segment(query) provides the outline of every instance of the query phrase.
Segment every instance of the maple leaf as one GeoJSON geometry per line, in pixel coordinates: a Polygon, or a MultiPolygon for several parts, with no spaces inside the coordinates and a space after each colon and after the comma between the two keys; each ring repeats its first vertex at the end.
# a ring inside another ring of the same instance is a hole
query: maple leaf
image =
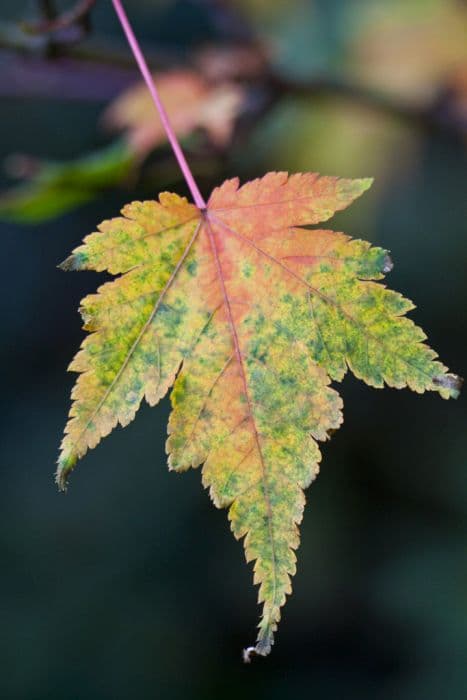
{"type": "MultiPolygon", "coordinates": [[[[175,132],[180,137],[185,137],[198,128],[203,128],[214,145],[218,147],[224,147],[230,139],[236,118],[241,110],[245,97],[243,88],[231,82],[223,82],[219,84],[211,84],[198,73],[188,69],[177,69],[154,75],[158,85],[158,89],[165,105],[175,132]]],[[[153,149],[166,141],[166,137],[163,125],[155,118],[153,103],[144,83],[138,83],[121,94],[104,113],[103,123],[112,130],[126,131],[130,146],[137,154],[144,156],[153,149]]]]}
{"type": "Polygon", "coordinates": [[[342,400],[329,382],[342,379],[348,369],[372,387],[408,387],[417,392],[436,391],[444,398],[457,397],[461,381],[436,360],[436,353],[424,343],[425,333],[404,315],[413,303],[378,282],[393,267],[387,251],[334,231],[301,228],[325,221],[369,188],[371,181],[278,172],[240,186],[237,179],[227,181],[213,191],[205,210],[174,194],[162,193],[158,201],[134,202],[123,208],[122,217],[104,221],[62,265],[63,269],[107,271],[118,277],[83,299],[81,310],[88,335],[69,368],[80,374],[72,393],[73,400],[56,477],[62,489],[75,462],[119,424],[125,426],[132,420],[143,399],[154,406],[173,385],[167,447],[170,469],[180,471],[203,465],[202,480],[216,506],[229,508],[229,518],[235,538],[243,538],[247,561],[254,561],[254,582],[259,585],[259,601],[263,607],[256,646],[245,651],[247,661],[251,653],[268,654],[295,568],[305,489],[316,476],[320,459],[318,444],[342,423],[342,400]]]}

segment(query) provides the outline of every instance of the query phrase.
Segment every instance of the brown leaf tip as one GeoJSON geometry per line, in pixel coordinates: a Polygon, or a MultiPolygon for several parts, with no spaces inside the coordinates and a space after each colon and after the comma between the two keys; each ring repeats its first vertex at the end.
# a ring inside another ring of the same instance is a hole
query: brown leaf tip
{"type": "Polygon", "coordinates": [[[76,252],[78,253],[73,253],[57,266],[60,269],[64,271],[77,271],[83,269],[86,263],[86,255],[81,252],[76,252]]]}
{"type": "Polygon", "coordinates": [[[243,662],[248,664],[251,663],[252,657],[252,656],[256,656],[256,647],[252,646],[248,646],[250,647],[244,648],[242,654],[243,662]]]}
{"type": "Polygon", "coordinates": [[[433,383],[442,389],[446,389],[454,399],[459,396],[463,383],[463,378],[457,375],[453,374],[444,374],[433,378],[433,383]]]}
{"type": "Polygon", "coordinates": [[[58,269],[62,270],[63,271],[68,271],[76,269],[74,263],[74,257],[75,256],[71,255],[68,257],[59,264],[57,265],[58,269]]]}
{"type": "Polygon", "coordinates": [[[59,458],[56,472],[55,477],[55,481],[58,487],[60,492],[66,492],[67,490],[68,478],[76,463],[77,459],[75,455],[62,454],[59,458]]]}
{"type": "Polygon", "coordinates": [[[256,656],[260,656],[265,657],[270,653],[273,640],[268,638],[263,640],[259,640],[256,646],[250,646],[244,649],[242,653],[243,663],[251,663],[252,658],[256,656]]]}

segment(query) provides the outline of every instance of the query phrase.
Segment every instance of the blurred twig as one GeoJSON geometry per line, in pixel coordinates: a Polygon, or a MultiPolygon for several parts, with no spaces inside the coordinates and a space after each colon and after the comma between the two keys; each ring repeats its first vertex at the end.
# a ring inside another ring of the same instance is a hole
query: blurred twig
{"type": "MultiPolygon", "coordinates": [[[[61,36],[58,42],[59,53],[50,59],[50,63],[59,58],[66,57],[72,58],[78,61],[88,61],[96,64],[135,69],[134,60],[128,50],[124,49],[121,44],[110,40],[87,38],[85,42],[78,44],[69,42],[67,38],[61,36]]],[[[0,49],[11,54],[18,53],[30,56],[32,59],[45,53],[49,38],[42,34],[29,34],[23,31],[20,25],[14,23],[0,22],[0,49]]],[[[180,63],[182,59],[182,52],[161,47],[156,50],[149,48],[145,52],[149,64],[157,67],[174,65],[172,63],[180,63]]]]}
{"type": "MultiPolygon", "coordinates": [[[[96,0],[79,0],[73,9],[62,15],[54,17],[54,5],[48,0],[40,0],[43,10],[50,18],[35,26],[45,28],[46,33],[25,32],[17,25],[0,23],[0,61],[4,57],[0,81],[0,95],[74,99],[109,100],[128,84],[136,73],[133,59],[127,50],[110,42],[92,39],[76,45],[76,38],[60,33],[49,37],[49,31],[69,26],[90,11],[96,0]],[[107,71],[111,78],[100,91],[96,86],[107,71]],[[15,60],[14,54],[27,54],[27,60],[15,60]],[[51,38],[53,42],[53,54],[49,51],[51,38]],[[89,79],[84,78],[87,70],[89,79]],[[83,63],[84,71],[79,66],[83,63]]],[[[439,99],[433,104],[417,105],[332,76],[322,76],[303,82],[276,73],[263,47],[250,36],[243,43],[244,52],[261,56],[260,66],[255,75],[239,73],[231,78],[253,86],[264,96],[258,114],[264,114],[265,104],[268,108],[288,95],[310,97],[330,95],[344,98],[384,114],[403,120],[420,128],[435,129],[456,135],[465,135],[467,127],[463,119],[450,118],[449,104],[440,105],[439,99]]],[[[180,52],[164,49],[149,49],[146,53],[150,67],[160,70],[182,64],[184,58],[180,52]]],[[[211,80],[213,61],[212,55],[203,64],[195,53],[193,63],[211,80]]],[[[215,8],[222,20],[222,3],[218,0],[198,0],[215,8]]],[[[248,120],[250,125],[254,124],[255,114],[253,109],[248,120]]],[[[247,33],[240,20],[238,34],[247,33]]],[[[242,42],[237,39],[233,45],[242,48],[242,42]]]]}
{"type": "Polygon", "coordinates": [[[45,7],[45,18],[35,22],[23,22],[22,27],[27,33],[35,34],[52,33],[66,28],[75,24],[80,24],[83,26],[88,26],[89,14],[97,0],[78,0],[71,10],[66,11],[62,14],[57,16],[52,3],[48,0],[42,0],[41,4],[45,7]]]}
{"type": "Polygon", "coordinates": [[[282,95],[294,95],[307,98],[311,97],[328,96],[342,97],[378,112],[405,121],[421,128],[435,129],[461,135],[467,132],[467,123],[448,119],[440,107],[440,101],[436,99],[432,105],[423,105],[410,103],[401,99],[397,99],[384,93],[371,90],[357,84],[331,77],[323,77],[305,81],[297,81],[270,73],[269,81],[279,100],[282,95]]]}
{"type": "Polygon", "coordinates": [[[11,55],[1,62],[0,79],[0,98],[28,98],[54,100],[73,100],[107,102],[126,89],[137,80],[137,74],[134,68],[121,67],[62,57],[52,61],[48,57],[36,56],[15,56],[11,55]]]}

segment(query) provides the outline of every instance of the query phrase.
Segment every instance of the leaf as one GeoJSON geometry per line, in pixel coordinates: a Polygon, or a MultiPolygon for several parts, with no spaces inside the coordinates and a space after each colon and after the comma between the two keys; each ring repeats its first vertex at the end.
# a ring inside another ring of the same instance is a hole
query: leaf
{"type": "Polygon", "coordinates": [[[77,460],[119,424],[125,427],[133,418],[143,398],[154,406],[174,384],[167,447],[170,469],[180,471],[203,464],[202,480],[216,506],[228,508],[232,531],[237,539],[243,538],[247,561],[254,561],[254,582],[259,585],[259,601],[263,606],[257,644],[244,652],[247,661],[251,653],[268,654],[295,568],[300,523],[305,502],[303,491],[317,475],[321,456],[317,445],[342,423],[342,401],[329,382],[342,379],[348,369],[372,387],[408,387],[417,392],[436,391],[444,398],[457,397],[461,381],[436,360],[436,353],[424,344],[425,333],[404,315],[413,303],[378,283],[393,266],[386,251],[333,231],[300,228],[325,221],[369,188],[371,180],[347,180],[310,174],[270,173],[241,187],[236,178],[213,190],[206,210],[200,210],[175,194],[161,193],[159,201],[133,202],[122,209],[122,217],[103,222],[61,266],[71,270],[92,269],[120,276],[83,300],[81,310],[89,334],[69,368],[80,374],[72,393],[73,401],[56,476],[62,489],[77,460]]]}
{"type": "Polygon", "coordinates": [[[29,180],[0,194],[0,219],[8,220],[20,223],[39,223],[72,210],[77,206],[92,200],[98,196],[99,192],[120,182],[131,173],[134,163],[134,156],[123,141],[119,141],[102,149],[73,160],[62,162],[32,162],[32,175],[29,180]]]}
{"type": "MultiPolygon", "coordinates": [[[[225,146],[229,141],[233,130],[234,122],[240,111],[244,100],[244,91],[240,86],[226,82],[216,85],[208,83],[200,74],[187,69],[183,70],[179,69],[165,72],[154,76],[157,81],[159,91],[176,134],[180,137],[186,137],[198,128],[204,128],[211,142],[218,147],[225,146]]],[[[154,105],[144,83],[138,83],[121,94],[110,106],[104,114],[103,121],[111,130],[126,131],[131,149],[137,154],[144,157],[153,149],[166,141],[165,131],[160,120],[154,118],[154,105]]]]}

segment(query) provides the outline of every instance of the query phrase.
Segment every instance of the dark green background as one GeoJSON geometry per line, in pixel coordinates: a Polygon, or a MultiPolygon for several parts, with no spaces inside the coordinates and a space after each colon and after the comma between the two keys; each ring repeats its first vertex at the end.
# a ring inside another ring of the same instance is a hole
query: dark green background
{"type": "MultiPolygon", "coordinates": [[[[406,391],[375,391],[347,377],[341,388],[345,403],[345,425],[324,448],[323,471],[309,492],[293,596],[288,601],[272,655],[243,667],[240,656],[241,648],[255,639],[256,595],[240,544],[230,535],[225,512],[216,511],[200,484],[200,473],[168,474],[164,449],[169,401],[151,410],[144,406],[132,425],[116,432],[79,465],[66,496],[58,494],[51,477],[74,378],[65,370],[82,337],[77,309],[80,298],[100,282],[98,275],[61,273],[55,266],[102,219],[114,215],[127,198],[142,196],[137,192],[109,194],[71,214],[38,227],[1,224],[2,415],[0,509],[0,697],[10,700],[230,699],[319,698],[426,700],[463,700],[467,686],[466,441],[466,399],[446,403],[435,395],[418,396],[406,391]]],[[[313,140],[322,102],[305,105],[283,104],[257,124],[250,143],[227,160],[222,176],[255,177],[270,169],[293,168],[295,150],[300,149],[300,166],[342,175],[377,175],[376,187],[334,224],[392,250],[395,266],[388,282],[418,303],[413,318],[427,330],[432,345],[455,372],[466,373],[467,303],[466,144],[456,136],[412,128],[383,155],[380,175],[370,170],[370,143],[347,172],[330,144],[315,158],[313,140]],[[310,143],[297,144],[296,129],[309,130],[310,143]],[[404,160],[407,141],[416,145],[416,154],[404,160]]],[[[55,158],[72,157],[103,143],[94,126],[103,104],[19,99],[1,100],[0,155],[18,151],[55,158]]],[[[342,4],[323,1],[313,19],[272,27],[286,44],[282,70],[293,72],[337,61],[348,29],[341,19],[342,4]]],[[[202,2],[132,2],[127,4],[145,40],[187,44],[218,32],[202,2]]],[[[120,37],[109,3],[101,2],[96,12],[96,32],[120,37]]],[[[3,19],[19,16],[18,2],[2,2],[3,19]]],[[[200,182],[205,194],[215,184],[207,176],[200,182]]],[[[381,141],[394,126],[382,120],[381,141]]]]}

